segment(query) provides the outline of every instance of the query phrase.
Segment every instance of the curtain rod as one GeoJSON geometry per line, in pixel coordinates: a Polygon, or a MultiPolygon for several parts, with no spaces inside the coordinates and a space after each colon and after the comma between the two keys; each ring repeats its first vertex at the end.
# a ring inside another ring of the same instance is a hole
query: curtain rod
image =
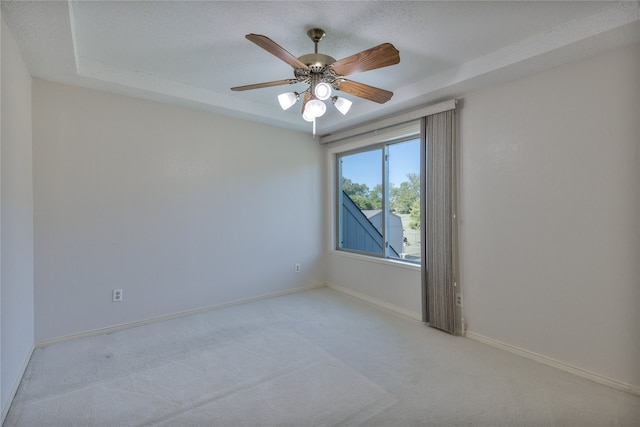
{"type": "Polygon", "coordinates": [[[388,127],[404,123],[427,116],[450,110],[455,109],[457,101],[456,99],[452,99],[405,113],[385,119],[379,120],[375,122],[353,128],[333,134],[330,134],[320,137],[319,144],[327,144],[343,140],[355,136],[374,131],[381,130],[388,127]]]}

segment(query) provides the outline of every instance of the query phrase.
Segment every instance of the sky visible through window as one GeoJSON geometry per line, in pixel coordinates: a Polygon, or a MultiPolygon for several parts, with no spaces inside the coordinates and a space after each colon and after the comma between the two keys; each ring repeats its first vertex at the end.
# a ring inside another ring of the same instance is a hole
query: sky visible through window
{"type": "MultiPolygon", "coordinates": [[[[373,150],[375,151],[364,152],[354,156],[346,156],[342,157],[342,169],[345,177],[358,184],[366,184],[370,190],[382,182],[381,172],[381,150],[373,150]]],[[[393,144],[390,148],[390,161],[392,165],[389,171],[389,182],[398,188],[402,182],[407,181],[406,174],[411,173],[420,174],[420,140],[416,139],[408,142],[393,144]]]]}

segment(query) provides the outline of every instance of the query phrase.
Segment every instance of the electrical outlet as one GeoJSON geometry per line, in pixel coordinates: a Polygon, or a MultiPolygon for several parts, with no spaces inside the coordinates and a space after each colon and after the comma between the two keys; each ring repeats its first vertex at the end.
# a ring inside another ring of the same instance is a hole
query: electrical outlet
{"type": "Polygon", "coordinates": [[[463,307],[463,299],[461,293],[457,293],[455,296],[455,301],[457,306],[459,307],[463,307]]]}
{"type": "Polygon", "coordinates": [[[295,264],[295,272],[298,273],[301,271],[301,264],[295,264]]]}
{"type": "Polygon", "coordinates": [[[112,292],[112,301],[115,302],[121,302],[123,299],[123,290],[121,289],[114,289],[112,292]]]}

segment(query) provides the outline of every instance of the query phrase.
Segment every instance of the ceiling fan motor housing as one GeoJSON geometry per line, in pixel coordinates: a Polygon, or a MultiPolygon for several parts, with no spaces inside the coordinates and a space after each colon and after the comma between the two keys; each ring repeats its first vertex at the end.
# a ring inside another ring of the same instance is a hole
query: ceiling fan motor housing
{"type": "Polygon", "coordinates": [[[319,53],[313,53],[300,56],[298,59],[306,65],[307,65],[312,72],[317,73],[321,73],[324,71],[325,67],[337,61],[331,56],[319,53]]]}
{"type": "Polygon", "coordinates": [[[325,31],[319,28],[313,28],[306,33],[313,42],[315,46],[314,53],[307,54],[297,57],[299,61],[305,64],[308,68],[304,70],[297,69],[293,72],[296,78],[309,78],[315,81],[325,81],[331,83],[335,80],[335,76],[328,66],[336,62],[335,58],[325,54],[318,53],[318,42],[324,38],[326,34],[325,31]]]}

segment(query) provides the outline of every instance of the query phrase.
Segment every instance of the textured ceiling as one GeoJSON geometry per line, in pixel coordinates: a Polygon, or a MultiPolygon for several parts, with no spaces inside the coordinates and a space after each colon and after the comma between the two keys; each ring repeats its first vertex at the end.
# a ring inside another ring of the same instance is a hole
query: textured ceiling
{"type": "Polygon", "coordinates": [[[16,39],[31,73],[40,78],[200,108],[221,114],[269,123],[286,128],[309,131],[310,124],[301,119],[299,105],[285,112],[279,108],[276,97],[280,93],[305,86],[283,86],[233,93],[229,87],[294,77],[291,67],[244,38],[249,32],[266,35],[296,56],[313,52],[313,44],[305,32],[312,27],[322,27],[328,34],[320,43],[319,51],[339,59],[388,41],[400,51],[401,64],[350,76],[352,80],[394,91],[393,99],[383,105],[345,95],[355,103],[346,117],[331,108],[318,122],[318,133],[326,134],[489,85],[509,80],[640,40],[640,2],[529,1],[471,2],[384,1],[310,2],[230,1],[72,1],[3,1],[2,13],[16,39]]]}

